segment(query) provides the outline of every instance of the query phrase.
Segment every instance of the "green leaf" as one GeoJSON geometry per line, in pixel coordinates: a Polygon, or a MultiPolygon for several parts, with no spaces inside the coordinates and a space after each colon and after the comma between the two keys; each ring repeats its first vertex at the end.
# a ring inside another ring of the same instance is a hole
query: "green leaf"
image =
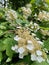
{"type": "Polygon", "coordinates": [[[3,36],[7,37],[14,38],[14,34],[12,32],[8,32],[3,36]]]}
{"type": "Polygon", "coordinates": [[[28,21],[23,19],[24,20],[18,19],[16,20],[17,24],[23,24],[21,25],[28,24],[30,23],[28,21]]]}
{"type": "Polygon", "coordinates": [[[2,61],[3,55],[2,57],[2,52],[0,52],[0,62],[2,61]]]}
{"type": "Polygon", "coordinates": [[[26,55],[22,61],[26,63],[27,64],[31,64],[30,55],[27,55],[27,57],[26,55]]]}
{"type": "Polygon", "coordinates": [[[7,38],[2,42],[5,44],[6,50],[6,55],[10,57],[14,56],[13,55],[13,50],[12,52],[11,47],[17,43],[18,42],[14,41],[15,40],[11,38],[7,38]]]}
{"type": "Polygon", "coordinates": [[[0,40],[0,51],[4,51],[5,50],[5,46],[2,41],[4,40],[0,40]]]}
{"type": "Polygon", "coordinates": [[[49,38],[45,41],[44,42],[44,46],[48,51],[49,49],[49,38]]]}
{"type": "Polygon", "coordinates": [[[6,30],[6,27],[2,25],[0,25],[0,29],[2,29],[6,30]]]}
{"type": "Polygon", "coordinates": [[[11,49],[11,44],[7,44],[6,49],[6,55],[10,57],[14,56],[13,55],[13,51],[11,49]]]}
{"type": "Polygon", "coordinates": [[[37,37],[41,39],[42,39],[43,36],[40,31],[37,31],[36,34],[37,37]]]}
{"type": "Polygon", "coordinates": [[[30,2],[31,4],[35,3],[35,0],[31,0],[30,2]]]}
{"type": "Polygon", "coordinates": [[[3,32],[4,31],[0,30],[0,36],[2,36],[3,32]]]}
{"type": "Polygon", "coordinates": [[[47,62],[43,62],[39,63],[38,62],[34,62],[30,65],[49,65],[47,62]]]}

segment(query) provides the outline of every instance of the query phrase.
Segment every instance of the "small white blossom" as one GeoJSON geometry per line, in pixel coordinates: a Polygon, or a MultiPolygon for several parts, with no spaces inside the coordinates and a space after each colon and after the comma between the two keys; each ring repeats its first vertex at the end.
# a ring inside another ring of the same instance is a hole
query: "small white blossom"
{"type": "Polygon", "coordinates": [[[34,46],[31,40],[28,40],[27,43],[28,43],[26,47],[28,50],[33,50],[34,48],[34,46]]]}
{"type": "Polygon", "coordinates": [[[11,49],[14,51],[15,51],[15,47],[13,45],[11,49]]]}
{"type": "Polygon", "coordinates": [[[22,38],[18,37],[18,36],[17,34],[15,38],[14,36],[14,40],[18,41],[22,38]]]}
{"type": "Polygon", "coordinates": [[[36,55],[35,54],[31,54],[31,59],[32,61],[36,61],[37,59],[36,55]]]}
{"type": "Polygon", "coordinates": [[[38,56],[42,55],[42,51],[38,50],[37,49],[36,53],[38,56]]]}
{"type": "Polygon", "coordinates": [[[32,36],[36,36],[36,34],[32,33],[32,36]]]}
{"type": "Polygon", "coordinates": [[[31,26],[32,29],[34,29],[34,26],[31,26]]]}
{"type": "Polygon", "coordinates": [[[28,44],[32,44],[32,41],[30,40],[27,41],[28,44]]]}
{"type": "Polygon", "coordinates": [[[34,24],[32,23],[34,22],[30,21],[30,25],[34,24]]]}
{"type": "Polygon", "coordinates": [[[34,32],[37,32],[40,28],[38,24],[36,23],[34,23],[34,32]]]}
{"type": "Polygon", "coordinates": [[[34,23],[34,27],[38,29],[39,29],[39,25],[36,23],[34,23]]]}
{"type": "Polygon", "coordinates": [[[34,16],[36,17],[37,16],[36,12],[34,16]]]}
{"type": "Polygon", "coordinates": [[[38,62],[40,63],[46,60],[44,59],[40,56],[38,56],[37,59],[38,62]]]}
{"type": "Polygon", "coordinates": [[[16,52],[18,52],[17,49],[18,51],[18,46],[16,44],[14,47],[13,45],[11,49],[16,52]]]}
{"type": "Polygon", "coordinates": [[[16,27],[19,29],[21,29],[21,26],[16,27]]]}
{"type": "Polygon", "coordinates": [[[23,59],[24,55],[23,54],[19,54],[19,58],[23,59]]]}
{"type": "Polygon", "coordinates": [[[24,53],[25,49],[22,47],[21,46],[18,50],[19,53],[22,54],[24,53]]]}
{"type": "Polygon", "coordinates": [[[47,54],[48,52],[48,51],[45,47],[44,49],[46,52],[47,54]]]}
{"type": "Polygon", "coordinates": [[[39,41],[37,42],[42,45],[43,45],[43,42],[39,41]]]}
{"type": "Polygon", "coordinates": [[[40,39],[36,37],[36,40],[39,41],[40,41],[40,39]]]}

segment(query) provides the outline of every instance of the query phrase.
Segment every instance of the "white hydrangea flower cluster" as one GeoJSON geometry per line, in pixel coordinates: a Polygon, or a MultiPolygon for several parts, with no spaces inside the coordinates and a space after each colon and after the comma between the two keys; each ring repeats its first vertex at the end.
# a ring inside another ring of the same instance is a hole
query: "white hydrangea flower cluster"
{"type": "Polygon", "coordinates": [[[22,30],[20,31],[20,30],[18,30],[18,35],[17,35],[14,37],[14,40],[16,40],[18,42],[18,45],[12,46],[12,48],[11,48],[13,51],[15,51],[16,53],[19,53],[19,58],[23,59],[24,58],[24,56],[28,55],[30,53],[31,54],[31,61],[38,61],[40,64],[42,61],[45,61],[45,59],[47,59],[47,55],[46,55],[45,51],[42,50],[42,46],[41,46],[42,42],[40,40],[36,38],[36,39],[28,33],[28,31],[23,31],[22,30]],[[23,35],[22,34],[23,34],[23,35]],[[36,39],[37,39],[37,40],[36,39]]]}
{"type": "Polygon", "coordinates": [[[32,20],[28,26],[31,28],[29,29],[31,29],[35,32],[37,32],[40,28],[40,27],[37,23],[33,23],[32,20]]]}
{"type": "Polygon", "coordinates": [[[12,21],[16,20],[18,16],[16,11],[15,11],[11,9],[5,12],[6,20],[11,21],[12,21]]]}
{"type": "Polygon", "coordinates": [[[42,20],[49,21],[49,12],[43,11],[42,12],[40,11],[38,16],[38,20],[42,20]]]}
{"type": "Polygon", "coordinates": [[[36,23],[34,23],[34,29],[36,33],[40,28],[38,24],[36,23]]]}
{"type": "Polygon", "coordinates": [[[30,6],[31,8],[31,4],[27,4],[26,7],[21,7],[23,14],[23,16],[26,20],[28,17],[29,16],[30,16],[32,12],[30,6]]]}

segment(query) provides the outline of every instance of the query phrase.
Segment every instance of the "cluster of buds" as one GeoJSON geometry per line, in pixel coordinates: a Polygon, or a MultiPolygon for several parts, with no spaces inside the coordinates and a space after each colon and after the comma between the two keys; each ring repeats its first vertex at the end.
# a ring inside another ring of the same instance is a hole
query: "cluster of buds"
{"type": "Polygon", "coordinates": [[[39,63],[46,60],[44,59],[47,59],[47,56],[45,52],[42,48],[41,42],[42,43],[44,43],[39,40],[36,40],[33,35],[30,35],[30,32],[28,30],[24,29],[18,29],[16,33],[17,34],[14,38],[14,40],[15,40],[19,43],[17,44],[16,45],[11,47],[11,49],[17,53],[19,53],[19,58],[23,59],[24,57],[25,56],[29,54],[31,55],[31,61],[38,61],[39,63]]]}
{"type": "Polygon", "coordinates": [[[16,20],[18,16],[17,17],[17,12],[13,10],[9,9],[11,10],[9,10],[5,12],[6,20],[11,21],[12,21],[16,20]]]}
{"type": "Polygon", "coordinates": [[[39,12],[38,19],[38,20],[42,20],[49,21],[49,12],[43,11],[41,12],[39,12]]]}
{"type": "Polygon", "coordinates": [[[23,13],[23,16],[26,20],[28,17],[29,16],[30,16],[32,12],[30,6],[31,8],[31,4],[27,4],[26,7],[21,7],[21,9],[23,13]]]}

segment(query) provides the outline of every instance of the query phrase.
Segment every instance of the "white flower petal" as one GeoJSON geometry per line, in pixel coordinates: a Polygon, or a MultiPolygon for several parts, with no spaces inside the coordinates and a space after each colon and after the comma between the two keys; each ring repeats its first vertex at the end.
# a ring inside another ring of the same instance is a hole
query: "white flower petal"
{"type": "Polygon", "coordinates": [[[36,12],[34,16],[36,17],[37,16],[36,12]]]}
{"type": "Polygon", "coordinates": [[[21,29],[21,26],[16,27],[19,29],[21,29]]]}
{"type": "Polygon", "coordinates": [[[41,54],[42,56],[42,51],[38,50],[37,49],[36,54],[40,56],[41,54]]]}
{"type": "Polygon", "coordinates": [[[40,39],[36,37],[36,40],[39,41],[40,39]]]}
{"type": "Polygon", "coordinates": [[[19,48],[18,47],[16,44],[14,47],[13,45],[11,49],[14,51],[15,51],[19,48]]]}
{"type": "Polygon", "coordinates": [[[15,51],[15,47],[13,46],[10,48],[14,51],[15,51]]]}
{"type": "Polygon", "coordinates": [[[15,50],[18,49],[18,45],[15,45],[15,50]]]}
{"type": "Polygon", "coordinates": [[[32,33],[32,36],[36,36],[36,34],[32,33]]]}
{"type": "Polygon", "coordinates": [[[24,53],[25,49],[22,47],[21,46],[18,50],[18,51],[20,54],[24,53]]]}
{"type": "Polygon", "coordinates": [[[32,61],[36,61],[36,59],[37,59],[35,54],[31,54],[31,59],[32,61]]]}
{"type": "Polygon", "coordinates": [[[43,45],[43,42],[39,41],[37,42],[42,45],[43,45]]]}
{"type": "Polygon", "coordinates": [[[38,55],[37,60],[40,64],[43,60],[44,61],[46,60],[44,59],[40,56],[39,57],[38,55]]]}
{"type": "Polygon", "coordinates": [[[30,40],[27,41],[28,44],[32,44],[32,41],[30,40]]]}
{"type": "Polygon", "coordinates": [[[19,54],[19,58],[23,59],[24,55],[23,54],[19,54]]]}
{"type": "Polygon", "coordinates": [[[18,53],[18,47],[19,46],[15,45],[15,52],[18,53]]]}
{"type": "Polygon", "coordinates": [[[17,36],[13,38],[15,39],[13,40],[19,41],[21,38],[17,36]]]}
{"type": "Polygon", "coordinates": [[[34,45],[30,44],[29,44],[26,46],[28,50],[33,50],[34,49],[34,45]]]}

